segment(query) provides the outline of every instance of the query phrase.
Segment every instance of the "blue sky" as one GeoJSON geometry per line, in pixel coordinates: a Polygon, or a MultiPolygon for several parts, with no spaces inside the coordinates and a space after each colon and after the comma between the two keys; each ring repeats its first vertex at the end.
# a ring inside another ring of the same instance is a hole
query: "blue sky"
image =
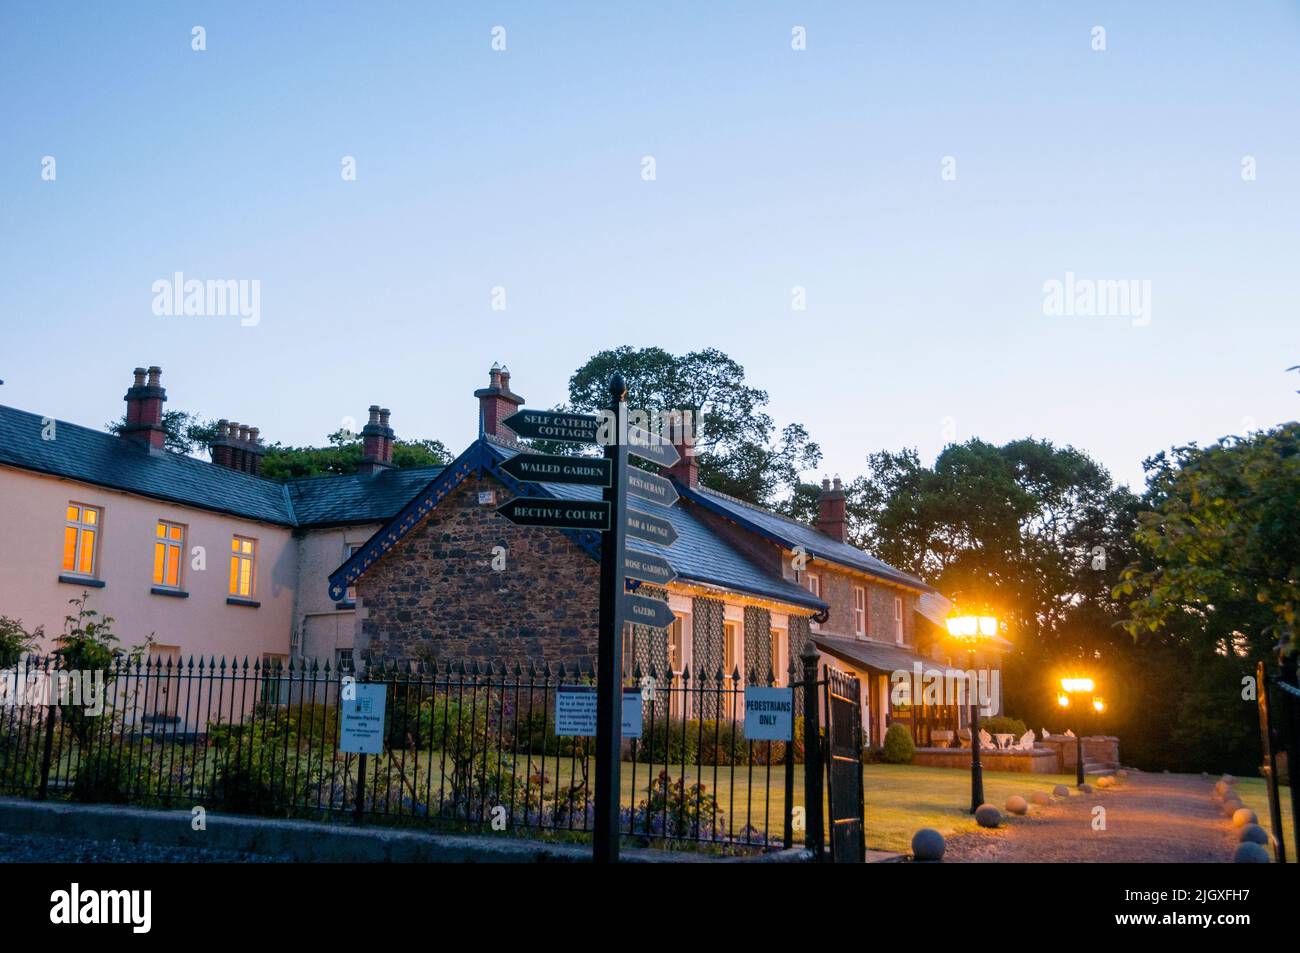
{"type": "Polygon", "coordinates": [[[1300,355],[1300,4],[1143,3],[321,4],[7,3],[0,7],[0,379],[0,402],[94,426],[120,414],[131,367],[161,364],[171,406],[259,425],[268,441],[316,442],[374,402],[390,407],[399,436],[436,436],[457,450],[475,435],[474,390],[494,360],[510,365],[516,387],[535,407],[563,401],[569,376],[593,351],[622,344],[724,349],[768,392],[776,422],[802,421],[825,450],[824,472],[857,475],[870,451],[914,445],[929,460],[948,439],[1042,436],[1088,450],[1124,481],[1138,481],[1141,458],[1167,446],[1296,418],[1300,355]],[[155,316],[152,284],[179,271],[191,278],[260,280],[261,318],[155,316]],[[1151,282],[1150,318],[1044,315],[1043,283],[1075,276],[1151,282]],[[791,50],[791,27],[806,27],[807,50],[791,50]],[[491,50],[493,26],[505,26],[507,51],[491,50]],[[792,287],[806,288],[806,311],[791,310],[792,287]],[[356,157],[356,181],[342,180],[342,157],[356,157]],[[193,26],[204,26],[207,50],[191,50],[193,26]],[[506,288],[506,311],[492,310],[492,287],[506,288]],[[57,179],[40,178],[45,155],[56,157],[57,179]],[[655,157],[656,180],[641,179],[644,155],[655,157]],[[945,155],[956,159],[956,180],[940,177],[945,155]],[[1091,49],[1096,25],[1106,28],[1106,50],[1091,49]],[[1242,181],[1244,156],[1255,158],[1256,179],[1242,181]]]}

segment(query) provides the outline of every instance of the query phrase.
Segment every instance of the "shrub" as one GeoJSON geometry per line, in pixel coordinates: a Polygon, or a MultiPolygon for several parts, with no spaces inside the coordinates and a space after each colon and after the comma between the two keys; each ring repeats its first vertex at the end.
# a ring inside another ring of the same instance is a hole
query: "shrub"
{"type": "Polygon", "coordinates": [[[0,614],[0,669],[7,669],[16,666],[20,658],[25,654],[35,652],[44,633],[43,627],[37,626],[35,630],[29,632],[23,628],[21,619],[13,619],[0,614]]]}
{"type": "Polygon", "coordinates": [[[909,731],[905,726],[899,723],[891,724],[886,733],[880,759],[887,763],[896,764],[912,763],[915,755],[915,747],[909,731]]]}
{"type": "Polygon", "coordinates": [[[142,794],[147,798],[152,789],[150,784],[152,756],[148,742],[137,745],[105,745],[82,757],[77,767],[71,793],[72,800],[83,803],[127,804],[142,794]]]}
{"type": "Polygon", "coordinates": [[[1002,715],[981,720],[981,727],[992,735],[1000,733],[1015,735],[1017,739],[1027,731],[1025,723],[1018,719],[1002,715]]]}

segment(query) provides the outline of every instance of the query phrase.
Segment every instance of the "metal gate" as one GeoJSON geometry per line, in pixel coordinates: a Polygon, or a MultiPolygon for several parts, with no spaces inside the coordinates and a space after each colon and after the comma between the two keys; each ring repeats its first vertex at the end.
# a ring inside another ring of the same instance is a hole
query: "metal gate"
{"type": "Polygon", "coordinates": [[[860,863],[865,860],[864,805],[862,747],[861,692],[859,680],[856,676],[828,667],[826,684],[828,805],[830,822],[831,861],[860,863]]]}

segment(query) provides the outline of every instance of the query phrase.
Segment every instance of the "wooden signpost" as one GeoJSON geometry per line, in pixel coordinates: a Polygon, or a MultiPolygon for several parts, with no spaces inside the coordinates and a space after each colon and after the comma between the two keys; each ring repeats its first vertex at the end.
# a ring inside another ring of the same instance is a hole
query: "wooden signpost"
{"type": "Polygon", "coordinates": [[[679,536],[669,520],[628,507],[629,496],[672,507],[679,497],[672,481],[629,465],[629,453],[667,468],[681,459],[675,447],[656,434],[627,424],[626,384],[617,373],[610,382],[612,438],[602,441],[602,419],[590,415],[521,410],[501,422],[522,438],[605,445],[603,459],[540,454],[519,454],[499,465],[502,471],[525,483],[586,485],[603,488],[601,501],[578,501],[549,498],[516,497],[496,510],[517,525],[596,530],[602,532],[598,635],[595,815],[593,858],[596,862],[617,862],[619,853],[619,800],[623,712],[621,683],[623,626],[630,623],[665,629],[675,621],[667,602],[626,592],[627,578],[663,587],[677,577],[674,568],[661,556],[626,549],[629,537],[670,548],[679,536]]]}

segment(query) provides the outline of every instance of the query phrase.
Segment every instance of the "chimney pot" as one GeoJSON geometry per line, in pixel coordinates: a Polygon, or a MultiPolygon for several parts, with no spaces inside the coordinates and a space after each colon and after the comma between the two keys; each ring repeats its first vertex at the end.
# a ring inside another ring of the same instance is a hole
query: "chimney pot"
{"type": "Polygon", "coordinates": [[[508,369],[494,362],[489,373],[489,387],[474,391],[475,396],[479,399],[480,429],[482,434],[496,437],[511,443],[516,442],[516,435],[502,424],[503,420],[513,414],[524,402],[524,398],[512,392],[509,385],[510,377],[508,369]]]}
{"type": "Polygon", "coordinates": [[[822,489],[818,498],[818,517],[816,527],[819,531],[840,542],[845,542],[847,538],[847,525],[846,498],[838,474],[833,481],[823,476],[822,489]]]}
{"type": "Polygon", "coordinates": [[[369,407],[369,421],[362,430],[363,456],[357,469],[358,473],[373,476],[392,467],[393,443],[395,436],[389,425],[391,411],[376,404],[369,407]]]}
{"type": "Polygon", "coordinates": [[[165,432],[163,428],[163,405],[166,400],[166,393],[160,383],[161,368],[152,365],[147,371],[138,367],[133,370],[133,383],[123,399],[127,402],[126,424],[121,433],[122,438],[142,444],[152,450],[163,450],[165,446],[165,432]]]}

